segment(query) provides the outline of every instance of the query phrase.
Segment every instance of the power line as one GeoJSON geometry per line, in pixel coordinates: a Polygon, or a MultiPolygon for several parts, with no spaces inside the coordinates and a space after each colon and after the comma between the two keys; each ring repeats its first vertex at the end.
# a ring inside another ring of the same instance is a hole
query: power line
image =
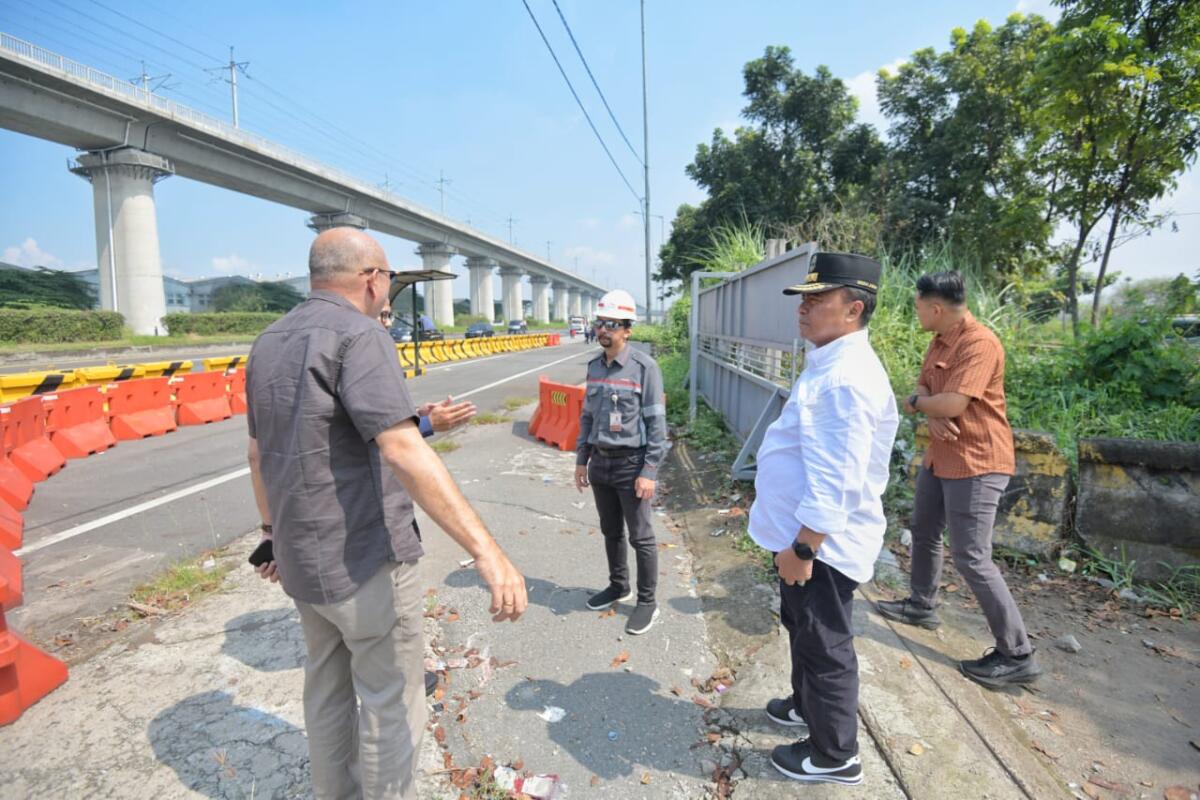
{"type": "Polygon", "coordinates": [[[586,119],[593,133],[613,166],[630,192],[641,203],[642,199],[635,190],[611,153],[583,104],[549,41],[526,0],[521,0],[530,18],[537,30],[576,102],[586,119]]]}
{"type": "Polygon", "coordinates": [[[639,163],[643,161],[624,132],[591,70],[558,3],[558,0],[552,0],[553,4],[564,27],[589,77],[613,123],[632,154],[639,163]]]}

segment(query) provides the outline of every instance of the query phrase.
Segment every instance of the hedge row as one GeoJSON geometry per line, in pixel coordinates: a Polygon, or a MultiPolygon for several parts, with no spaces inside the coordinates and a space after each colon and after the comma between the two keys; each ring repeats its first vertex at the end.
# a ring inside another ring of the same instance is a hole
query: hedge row
{"type": "Polygon", "coordinates": [[[190,335],[198,335],[203,336],[229,334],[256,335],[281,317],[281,314],[264,312],[221,312],[219,313],[173,313],[167,315],[162,319],[171,336],[190,335]]]}
{"type": "Polygon", "coordinates": [[[0,309],[0,342],[21,343],[97,342],[120,340],[124,334],[124,318],[120,313],[109,311],[87,311],[60,309],[0,309]]]}

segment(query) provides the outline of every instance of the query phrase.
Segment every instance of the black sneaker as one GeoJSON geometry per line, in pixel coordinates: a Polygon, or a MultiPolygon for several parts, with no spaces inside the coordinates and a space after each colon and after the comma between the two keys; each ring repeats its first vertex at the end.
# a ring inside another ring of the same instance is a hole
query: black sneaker
{"type": "Polygon", "coordinates": [[[989,688],[1002,688],[1009,685],[1033,683],[1041,676],[1042,670],[1038,664],[1034,652],[1022,658],[1008,657],[994,648],[989,648],[979,660],[964,660],[959,663],[960,671],[967,677],[989,688]]]}
{"type": "Polygon", "coordinates": [[[876,606],[879,613],[887,619],[932,630],[940,626],[943,622],[935,610],[923,608],[914,604],[910,599],[890,601],[877,601],[876,606]]]}
{"type": "Polygon", "coordinates": [[[809,728],[805,719],[796,712],[792,697],[771,699],[766,706],[767,716],[774,722],[784,726],[802,728],[798,733],[802,736],[807,734],[809,728]]]}
{"type": "Polygon", "coordinates": [[[813,748],[809,739],[802,739],[789,745],[781,745],[772,750],[771,763],[779,772],[788,777],[799,781],[815,783],[820,782],[848,785],[857,785],[863,783],[863,773],[860,756],[856,755],[845,761],[838,761],[825,757],[813,748]]]}
{"type": "Polygon", "coordinates": [[[622,590],[610,585],[609,587],[591,597],[587,602],[587,607],[592,610],[597,611],[605,610],[617,602],[624,602],[633,598],[633,593],[631,589],[626,589],[622,590]]]}
{"type": "Polygon", "coordinates": [[[643,634],[651,628],[660,613],[655,602],[648,603],[638,603],[631,614],[625,629],[628,634],[636,635],[643,634]]]}

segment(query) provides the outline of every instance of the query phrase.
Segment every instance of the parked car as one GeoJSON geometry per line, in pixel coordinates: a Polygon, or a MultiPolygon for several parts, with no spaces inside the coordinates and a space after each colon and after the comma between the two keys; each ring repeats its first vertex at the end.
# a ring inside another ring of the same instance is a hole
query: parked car
{"type": "Polygon", "coordinates": [[[574,316],[569,318],[569,331],[572,335],[581,334],[586,330],[586,322],[582,316],[574,316]]]}
{"type": "Polygon", "coordinates": [[[389,332],[394,342],[399,343],[408,343],[413,341],[412,328],[408,323],[399,320],[395,320],[389,330],[389,332]]]}
{"type": "Polygon", "coordinates": [[[1180,338],[1186,343],[1193,346],[1200,346],[1200,315],[1183,315],[1173,319],[1171,323],[1172,333],[1180,338]]]}
{"type": "Polygon", "coordinates": [[[528,332],[528,326],[526,320],[520,319],[522,320],[509,320],[507,327],[507,334],[524,334],[528,332]]]}
{"type": "Polygon", "coordinates": [[[424,328],[420,333],[420,341],[441,341],[445,339],[445,333],[435,328],[424,328]]]}
{"type": "Polygon", "coordinates": [[[483,322],[477,322],[469,325],[465,333],[465,339],[485,337],[493,337],[495,332],[491,323],[483,322]]]}

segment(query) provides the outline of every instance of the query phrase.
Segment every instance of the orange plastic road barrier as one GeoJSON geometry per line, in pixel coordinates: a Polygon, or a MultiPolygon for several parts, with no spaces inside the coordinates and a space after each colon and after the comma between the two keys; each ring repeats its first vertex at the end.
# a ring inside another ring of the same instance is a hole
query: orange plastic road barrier
{"type": "Polygon", "coordinates": [[[7,612],[21,605],[23,601],[23,590],[22,567],[21,563],[11,551],[4,547],[0,547],[0,585],[8,588],[0,591],[0,612],[7,612]]]}
{"type": "Polygon", "coordinates": [[[6,502],[0,501],[0,550],[16,550],[20,548],[23,542],[23,516],[17,511],[11,508],[6,502]]]}
{"type": "Polygon", "coordinates": [[[46,414],[46,429],[51,442],[65,458],[83,458],[115,446],[116,440],[109,427],[105,407],[105,396],[99,386],[89,386],[42,397],[46,414]]]}
{"type": "Polygon", "coordinates": [[[529,433],[539,440],[558,447],[561,451],[574,451],[579,434],[580,420],[585,389],[583,385],[577,386],[553,382],[543,376],[539,378],[539,404],[530,422],[529,433]]]}
{"type": "Polygon", "coordinates": [[[117,440],[132,440],[163,434],[176,430],[177,426],[169,378],[161,377],[108,385],[107,392],[111,429],[117,440]]]}
{"type": "Polygon", "coordinates": [[[8,628],[3,609],[15,606],[19,601],[19,591],[15,591],[0,568],[0,725],[11,724],[28,708],[67,680],[68,675],[66,665],[36,648],[19,635],[8,628]]]}
{"type": "Polygon", "coordinates": [[[235,414],[247,414],[246,381],[246,373],[244,369],[234,371],[226,374],[227,388],[231,410],[235,414]]]}
{"type": "MultiPolygon", "coordinates": [[[[0,501],[18,511],[26,509],[34,490],[32,481],[4,456],[0,454],[0,501]]],[[[0,415],[0,439],[2,439],[3,423],[3,417],[0,415]]]]}
{"type": "Polygon", "coordinates": [[[10,462],[15,466],[30,480],[36,482],[42,481],[61,470],[67,460],[49,440],[46,427],[46,413],[41,396],[32,396],[0,409],[0,414],[6,417],[4,424],[4,449],[10,462]]]}
{"type": "Polygon", "coordinates": [[[177,413],[177,420],[180,425],[195,425],[206,424],[230,418],[233,414],[227,391],[227,382],[224,372],[216,371],[190,374],[176,379],[175,396],[178,408],[177,413]]]}

